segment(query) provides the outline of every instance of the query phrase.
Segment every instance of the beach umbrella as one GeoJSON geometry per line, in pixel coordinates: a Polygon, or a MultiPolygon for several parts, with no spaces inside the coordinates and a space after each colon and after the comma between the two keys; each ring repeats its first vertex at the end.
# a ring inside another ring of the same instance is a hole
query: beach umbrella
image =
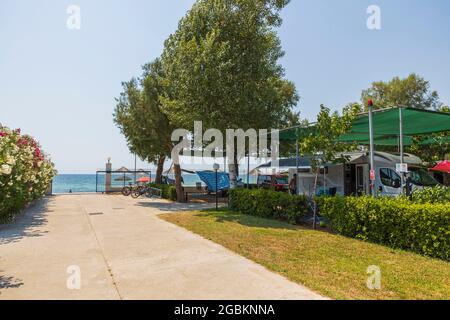
{"type": "Polygon", "coordinates": [[[147,183],[151,181],[152,180],[148,177],[142,177],[138,179],[135,181],[142,183],[147,183]]]}
{"type": "Polygon", "coordinates": [[[119,177],[114,180],[117,181],[129,181],[134,180],[128,176],[124,176],[126,175],[119,177]]]}
{"type": "Polygon", "coordinates": [[[445,160],[441,162],[434,167],[429,170],[442,172],[450,174],[450,161],[446,160],[445,160]]]}

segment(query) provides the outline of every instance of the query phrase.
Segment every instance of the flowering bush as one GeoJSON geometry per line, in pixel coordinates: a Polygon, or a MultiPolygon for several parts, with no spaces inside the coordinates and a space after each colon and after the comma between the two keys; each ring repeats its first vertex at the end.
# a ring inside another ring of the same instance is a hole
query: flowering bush
{"type": "Polygon", "coordinates": [[[50,184],[52,179],[55,174],[54,165],[42,151],[38,143],[31,137],[26,135],[22,135],[19,129],[13,131],[5,127],[0,127],[0,223],[4,223],[9,221],[19,212],[32,201],[40,198],[44,195],[50,184]]]}

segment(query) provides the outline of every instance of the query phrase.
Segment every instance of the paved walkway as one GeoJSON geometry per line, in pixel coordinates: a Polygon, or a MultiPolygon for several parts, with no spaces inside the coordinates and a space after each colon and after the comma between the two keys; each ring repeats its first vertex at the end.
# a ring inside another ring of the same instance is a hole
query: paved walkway
{"type": "Polygon", "coordinates": [[[159,213],[199,208],[199,205],[180,205],[157,200],[136,200],[119,196],[93,195],[62,195],[43,200],[20,216],[13,224],[0,226],[0,299],[320,299],[320,296],[214,243],[181,228],[159,219],[159,213]],[[80,273],[81,289],[68,289],[77,285],[78,266],[80,273]]]}

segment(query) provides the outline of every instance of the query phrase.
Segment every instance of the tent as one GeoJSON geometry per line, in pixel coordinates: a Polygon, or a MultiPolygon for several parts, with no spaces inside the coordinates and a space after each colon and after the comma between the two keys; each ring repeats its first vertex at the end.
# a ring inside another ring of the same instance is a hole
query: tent
{"type": "MultiPolygon", "coordinates": [[[[209,192],[216,192],[216,172],[210,171],[199,171],[197,172],[196,172],[200,179],[205,183],[208,188],[209,192]]],[[[217,172],[217,189],[220,190],[228,190],[230,187],[230,182],[228,174],[223,172],[217,172]]]]}
{"type": "MultiPolygon", "coordinates": [[[[400,144],[400,135],[403,135],[403,145],[411,145],[413,141],[414,136],[450,131],[450,113],[446,113],[412,108],[387,108],[373,111],[374,144],[379,145],[395,146],[400,144]],[[401,123],[404,131],[401,133],[400,127],[401,123]]],[[[353,122],[351,130],[338,139],[343,142],[355,142],[362,145],[370,143],[369,134],[369,117],[368,113],[364,113],[357,116],[353,122]]],[[[297,141],[304,135],[314,134],[314,124],[308,127],[297,127],[281,130],[279,136],[281,141],[297,141]]],[[[437,143],[431,136],[420,143],[424,145],[437,143]]]]}

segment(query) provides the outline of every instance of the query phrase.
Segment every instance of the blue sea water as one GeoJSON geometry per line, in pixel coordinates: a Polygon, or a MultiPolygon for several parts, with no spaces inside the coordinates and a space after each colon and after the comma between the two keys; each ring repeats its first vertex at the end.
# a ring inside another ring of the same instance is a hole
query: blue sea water
{"type": "MultiPolygon", "coordinates": [[[[105,176],[100,174],[97,177],[96,174],[60,174],[53,178],[52,191],[54,194],[69,193],[69,192],[76,193],[91,193],[104,191],[105,187],[105,176]]],[[[125,175],[127,181],[123,181],[124,174],[113,174],[112,179],[112,187],[122,187],[134,182],[134,175],[132,174],[125,175]]],[[[183,174],[184,186],[195,186],[197,182],[202,182],[196,174],[183,174]]],[[[152,179],[154,179],[154,174],[152,174],[152,179]]]]}
{"type": "MultiPolygon", "coordinates": [[[[88,193],[103,192],[105,189],[105,175],[103,174],[95,175],[97,174],[60,174],[53,178],[52,191],[54,194],[69,193],[88,193]]],[[[112,187],[120,188],[134,182],[134,174],[112,174],[112,187]]],[[[184,186],[196,186],[197,183],[201,183],[204,186],[197,174],[183,174],[184,186]]],[[[249,182],[252,184],[256,183],[256,176],[250,176],[249,182]]],[[[246,183],[246,176],[242,175],[243,182],[246,183]]],[[[152,179],[153,181],[156,175],[152,174],[152,179]]],[[[169,175],[170,179],[175,177],[169,175]]]]}

